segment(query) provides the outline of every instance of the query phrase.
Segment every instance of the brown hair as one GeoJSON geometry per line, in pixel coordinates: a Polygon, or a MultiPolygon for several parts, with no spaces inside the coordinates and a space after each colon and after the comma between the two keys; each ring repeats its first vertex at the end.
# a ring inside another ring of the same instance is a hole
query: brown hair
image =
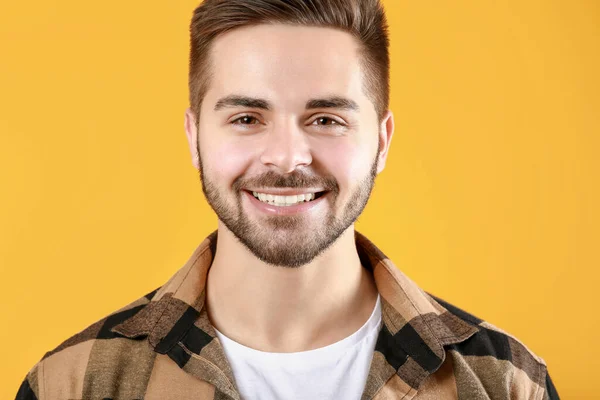
{"type": "Polygon", "coordinates": [[[205,0],[194,12],[190,27],[191,43],[189,73],[189,92],[190,108],[198,119],[201,105],[209,86],[210,70],[208,57],[211,43],[218,35],[239,27],[268,23],[280,23],[294,25],[336,28],[349,33],[357,39],[360,45],[361,66],[364,82],[364,91],[374,105],[380,121],[389,105],[389,48],[388,28],[384,10],[379,0],[205,0]]]}

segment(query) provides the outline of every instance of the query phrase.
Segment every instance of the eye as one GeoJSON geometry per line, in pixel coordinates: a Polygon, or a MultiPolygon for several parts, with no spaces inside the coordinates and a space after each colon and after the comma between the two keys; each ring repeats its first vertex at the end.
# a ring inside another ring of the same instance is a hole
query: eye
{"type": "Polygon", "coordinates": [[[322,127],[341,127],[345,126],[343,123],[337,120],[330,117],[324,116],[318,116],[311,125],[313,125],[316,123],[317,126],[322,127]]]}
{"type": "Polygon", "coordinates": [[[231,124],[236,125],[240,125],[244,126],[253,125],[260,123],[257,118],[250,115],[243,115],[230,122],[231,124]]]}

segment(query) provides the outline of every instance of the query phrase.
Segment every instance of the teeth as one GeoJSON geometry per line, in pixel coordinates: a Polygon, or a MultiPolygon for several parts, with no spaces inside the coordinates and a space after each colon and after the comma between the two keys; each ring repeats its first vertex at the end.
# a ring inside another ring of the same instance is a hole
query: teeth
{"type": "Polygon", "coordinates": [[[274,196],[274,202],[277,204],[285,204],[287,203],[285,199],[287,198],[284,196],[274,196]]]}
{"type": "Polygon", "coordinates": [[[285,196],[285,202],[288,204],[293,204],[297,203],[297,196],[295,195],[291,196],[285,196]]]}
{"type": "Polygon", "coordinates": [[[288,206],[297,204],[303,202],[307,202],[312,200],[316,197],[314,193],[303,194],[290,196],[282,196],[260,193],[256,192],[252,192],[254,196],[263,202],[274,205],[279,206],[288,206]]]}

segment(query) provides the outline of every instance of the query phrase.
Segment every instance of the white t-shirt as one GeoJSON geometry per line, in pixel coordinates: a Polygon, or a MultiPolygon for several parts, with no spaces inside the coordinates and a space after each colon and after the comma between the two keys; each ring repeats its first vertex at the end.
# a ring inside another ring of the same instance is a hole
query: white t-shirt
{"type": "Polygon", "coordinates": [[[381,322],[381,309],[380,298],[378,294],[375,308],[366,323],[353,334],[328,346],[312,350],[293,353],[270,353],[249,348],[231,340],[218,331],[216,331],[232,369],[242,399],[247,400],[313,400],[342,399],[347,400],[360,399],[365,386],[381,322]]]}

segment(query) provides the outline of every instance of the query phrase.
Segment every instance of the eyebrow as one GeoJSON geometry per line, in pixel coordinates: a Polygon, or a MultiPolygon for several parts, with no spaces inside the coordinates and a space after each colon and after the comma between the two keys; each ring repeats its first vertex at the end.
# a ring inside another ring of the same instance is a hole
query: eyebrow
{"type": "MultiPolygon", "coordinates": [[[[229,95],[218,100],[214,107],[214,111],[218,111],[225,108],[236,107],[243,107],[260,109],[268,111],[274,109],[268,100],[263,99],[237,95],[229,95]]],[[[353,100],[347,98],[336,96],[319,99],[312,99],[308,101],[305,106],[306,110],[321,108],[328,108],[359,112],[360,109],[358,104],[353,100]]]]}

